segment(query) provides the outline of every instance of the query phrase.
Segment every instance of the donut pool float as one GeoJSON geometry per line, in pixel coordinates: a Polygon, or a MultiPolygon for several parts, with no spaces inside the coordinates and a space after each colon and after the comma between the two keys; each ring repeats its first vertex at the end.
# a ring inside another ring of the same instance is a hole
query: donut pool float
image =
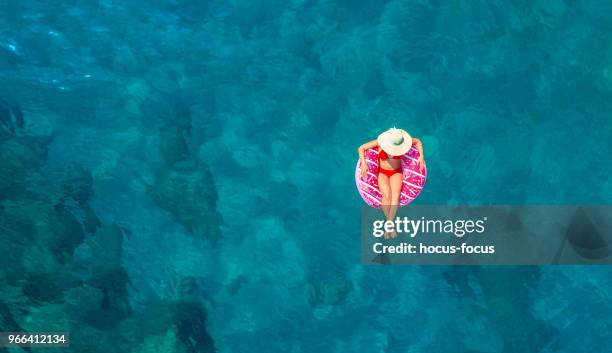
{"type": "MultiPolygon", "coordinates": [[[[402,176],[403,180],[400,198],[400,206],[406,206],[419,196],[425,183],[427,174],[426,166],[421,173],[419,168],[418,161],[420,155],[417,149],[413,146],[408,152],[401,157],[402,176]]],[[[376,208],[380,208],[382,196],[378,184],[378,173],[379,167],[378,148],[372,148],[365,151],[365,160],[368,166],[368,171],[366,176],[362,179],[360,173],[361,161],[358,160],[355,172],[355,179],[357,188],[362,199],[370,206],[376,208]]]]}

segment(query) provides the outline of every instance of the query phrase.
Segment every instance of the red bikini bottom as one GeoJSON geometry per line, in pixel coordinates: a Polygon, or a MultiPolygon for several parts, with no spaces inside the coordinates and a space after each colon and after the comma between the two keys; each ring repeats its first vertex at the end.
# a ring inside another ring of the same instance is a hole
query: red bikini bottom
{"type": "Polygon", "coordinates": [[[379,168],[379,172],[387,176],[388,177],[390,177],[397,173],[402,173],[402,169],[401,168],[390,170],[392,169],[387,169],[379,168]]]}

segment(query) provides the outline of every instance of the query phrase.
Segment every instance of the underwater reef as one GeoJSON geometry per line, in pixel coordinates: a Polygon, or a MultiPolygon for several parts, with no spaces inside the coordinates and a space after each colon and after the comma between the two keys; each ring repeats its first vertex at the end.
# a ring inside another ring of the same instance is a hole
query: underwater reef
{"type": "MultiPolygon", "coordinates": [[[[0,331],[70,331],[70,348],[46,348],[50,352],[267,352],[492,352],[610,352],[612,278],[609,267],[362,267],[359,257],[359,214],[362,203],[353,183],[357,147],[391,126],[402,127],[423,141],[429,177],[417,204],[607,204],[612,196],[612,42],[612,4],[602,1],[514,1],[234,0],[163,0],[159,2],[88,0],[74,2],[0,1],[0,331]]],[[[1,348],[1,353],[35,350],[1,348]]]]}

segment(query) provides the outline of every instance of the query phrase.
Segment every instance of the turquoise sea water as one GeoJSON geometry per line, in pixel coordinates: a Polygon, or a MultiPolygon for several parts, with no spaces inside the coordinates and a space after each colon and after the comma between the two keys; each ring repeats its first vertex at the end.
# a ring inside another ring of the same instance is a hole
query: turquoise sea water
{"type": "Polygon", "coordinates": [[[608,267],[363,267],[359,258],[359,211],[362,204],[353,181],[357,146],[395,125],[422,139],[430,178],[417,204],[609,204],[612,194],[612,3],[605,1],[303,1],[38,1],[1,1],[0,15],[0,331],[70,331],[72,352],[462,352],[610,352],[612,273],[608,267]]]}

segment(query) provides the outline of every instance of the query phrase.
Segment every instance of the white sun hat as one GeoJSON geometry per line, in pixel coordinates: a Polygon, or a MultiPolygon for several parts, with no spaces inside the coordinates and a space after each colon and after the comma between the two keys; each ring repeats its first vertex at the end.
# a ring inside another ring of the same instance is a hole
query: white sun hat
{"type": "Polygon", "coordinates": [[[388,155],[393,156],[401,156],[408,152],[412,145],[412,138],[405,130],[394,127],[380,134],[377,139],[379,145],[388,155]]]}

